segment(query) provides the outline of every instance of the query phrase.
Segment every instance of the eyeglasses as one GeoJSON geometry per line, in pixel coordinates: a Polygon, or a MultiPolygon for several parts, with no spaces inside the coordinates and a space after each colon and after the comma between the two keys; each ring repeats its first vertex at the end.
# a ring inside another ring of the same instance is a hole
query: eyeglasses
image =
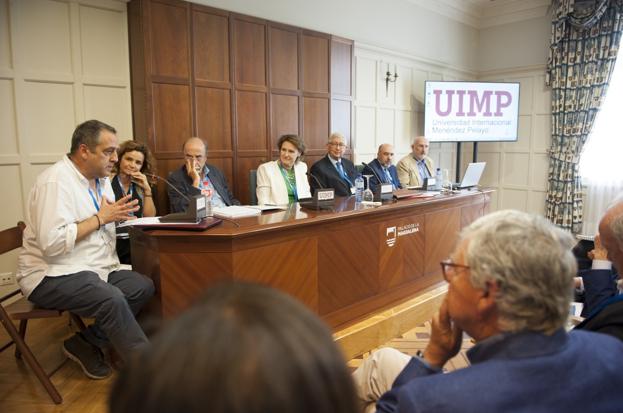
{"type": "Polygon", "coordinates": [[[457,274],[461,268],[463,271],[471,269],[468,265],[458,264],[453,262],[449,259],[440,262],[444,279],[449,283],[457,274]]]}
{"type": "Polygon", "coordinates": [[[346,144],[342,143],[336,143],[332,142],[328,144],[328,145],[341,148],[346,148],[347,146],[346,144]]]}

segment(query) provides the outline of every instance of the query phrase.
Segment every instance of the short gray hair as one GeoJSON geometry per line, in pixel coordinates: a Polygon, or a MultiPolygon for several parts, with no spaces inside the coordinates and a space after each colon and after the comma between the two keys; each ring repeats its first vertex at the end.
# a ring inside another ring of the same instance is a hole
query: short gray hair
{"type": "Polygon", "coordinates": [[[570,234],[561,230],[542,217],[514,210],[503,210],[483,216],[462,231],[461,240],[468,240],[466,255],[467,263],[471,269],[471,283],[477,288],[485,288],[488,282],[495,282],[500,286],[496,301],[498,312],[498,326],[501,331],[510,332],[525,330],[550,333],[563,326],[569,313],[569,307],[573,292],[573,278],[577,271],[577,265],[571,250],[574,241],[570,234]]]}

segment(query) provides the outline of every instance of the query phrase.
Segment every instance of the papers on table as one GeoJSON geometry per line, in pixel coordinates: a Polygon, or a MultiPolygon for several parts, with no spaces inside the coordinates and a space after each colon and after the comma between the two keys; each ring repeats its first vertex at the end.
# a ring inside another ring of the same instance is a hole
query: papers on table
{"type": "Polygon", "coordinates": [[[258,216],[262,213],[261,209],[248,206],[228,206],[224,207],[213,208],[213,214],[218,217],[228,218],[231,219],[247,217],[252,216],[258,216]]]}

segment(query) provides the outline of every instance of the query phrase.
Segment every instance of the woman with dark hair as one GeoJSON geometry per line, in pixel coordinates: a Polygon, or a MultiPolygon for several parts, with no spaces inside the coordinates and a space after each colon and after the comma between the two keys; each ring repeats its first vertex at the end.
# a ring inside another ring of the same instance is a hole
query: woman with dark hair
{"type": "MultiPolygon", "coordinates": [[[[152,217],[156,215],[156,208],[153,200],[154,196],[155,184],[152,188],[153,182],[146,175],[156,175],[155,162],[148,147],[144,144],[131,140],[122,143],[117,151],[118,160],[114,167],[111,182],[116,200],[120,199],[127,195],[132,195],[133,200],[138,200],[139,210],[133,214],[137,217],[152,217]]],[[[125,236],[120,234],[127,234],[127,229],[118,229],[117,253],[122,264],[131,264],[130,247],[129,239],[125,236]]]]}
{"type": "Polygon", "coordinates": [[[271,161],[260,165],[257,171],[257,183],[256,194],[260,205],[266,204],[281,205],[296,202],[300,199],[311,197],[310,189],[307,177],[307,165],[300,160],[306,150],[303,141],[296,135],[282,135],[278,142],[278,146],[280,153],[279,159],[275,161],[271,161]]]}
{"type": "Polygon", "coordinates": [[[265,286],[229,283],[211,288],[200,303],[173,322],[152,341],[152,345],[129,362],[114,385],[110,397],[110,413],[131,413],[142,411],[155,413],[200,412],[223,413],[353,413],[358,411],[354,385],[340,351],[327,327],[301,303],[283,293],[265,286]]]}

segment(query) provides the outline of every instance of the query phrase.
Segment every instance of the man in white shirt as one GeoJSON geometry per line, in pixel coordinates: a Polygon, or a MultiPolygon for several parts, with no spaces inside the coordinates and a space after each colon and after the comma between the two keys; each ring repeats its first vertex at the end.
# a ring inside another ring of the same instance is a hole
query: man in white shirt
{"type": "Polygon", "coordinates": [[[149,342],[134,316],[154,294],[154,285],[150,279],[133,271],[121,270],[115,247],[115,222],[131,219],[131,214],[138,209],[137,202],[127,196],[116,202],[108,176],[117,159],[118,144],[115,129],[97,120],[90,120],[79,125],[73,133],[70,153],[39,175],[29,195],[25,229],[17,276],[20,287],[30,301],[42,307],[70,311],[80,316],[96,319],[93,325],[64,341],[63,350],[69,358],[79,363],[86,375],[94,379],[106,378],[112,370],[104,359],[101,349],[110,343],[122,358],[149,342]]]}

